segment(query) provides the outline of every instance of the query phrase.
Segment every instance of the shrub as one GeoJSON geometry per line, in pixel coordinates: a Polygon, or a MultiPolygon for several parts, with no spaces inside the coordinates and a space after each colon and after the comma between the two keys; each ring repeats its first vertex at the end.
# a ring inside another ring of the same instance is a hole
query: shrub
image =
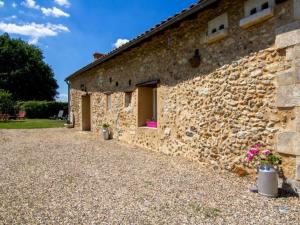
{"type": "Polygon", "coordinates": [[[14,103],[13,98],[11,93],[2,89],[0,89],[0,113],[7,114],[14,114],[14,103]]]}
{"type": "Polygon", "coordinates": [[[68,112],[68,103],[59,102],[51,101],[28,101],[24,102],[18,102],[16,106],[17,110],[20,111],[25,111],[26,113],[26,117],[29,118],[48,118],[52,116],[57,115],[60,110],[64,110],[64,114],[65,116],[68,112]]]}

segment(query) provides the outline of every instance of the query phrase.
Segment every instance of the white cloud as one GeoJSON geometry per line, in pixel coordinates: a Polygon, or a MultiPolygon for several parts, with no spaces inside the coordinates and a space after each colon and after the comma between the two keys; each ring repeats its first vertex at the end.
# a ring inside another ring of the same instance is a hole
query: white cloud
{"type": "Polygon", "coordinates": [[[0,9],[2,6],[3,8],[5,4],[4,1],[0,1],[0,9]]]}
{"type": "Polygon", "coordinates": [[[17,19],[17,16],[15,15],[10,16],[3,19],[7,21],[17,19]]]}
{"type": "Polygon", "coordinates": [[[68,100],[68,94],[62,93],[60,94],[55,98],[59,101],[62,102],[67,102],[68,100]]]}
{"type": "Polygon", "coordinates": [[[12,7],[15,8],[17,7],[17,5],[14,1],[14,3],[12,3],[12,7]]]}
{"type": "Polygon", "coordinates": [[[41,8],[42,13],[47,16],[60,17],[68,17],[71,15],[55,7],[51,8],[43,8],[45,7],[41,8]]]}
{"type": "Polygon", "coordinates": [[[55,2],[56,3],[61,6],[70,7],[71,4],[70,4],[69,0],[54,0],[55,2]]]}
{"type": "Polygon", "coordinates": [[[40,6],[36,4],[36,1],[34,0],[25,0],[25,1],[21,3],[23,5],[28,8],[36,9],[40,9],[40,6]]]}
{"type": "Polygon", "coordinates": [[[21,35],[30,37],[29,43],[31,44],[35,44],[40,40],[38,39],[50,36],[56,36],[61,32],[69,32],[68,28],[60,24],[49,24],[51,23],[45,24],[39,24],[33,23],[21,25],[16,25],[18,24],[0,22],[0,31],[6,32],[8,33],[21,35]]]}
{"type": "MultiPolygon", "coordinates": [[[[56,7],[50,8],[41,7],[41,6],[37,4],[35,0],[26,0],[21,3],[25,7],[33,9],[41,10],[42,13],[47,16],[60,17],[68,17],[71,16],[67,13],[56,7]]],[[[62,3],[66,2],[66,0],[57,0],[60,1],[62,3]]],[[[17,6],[14,2],[15,6],[17,6]]],[[[13,6],[14,8],[14,5],[13,6]]]]}
{"type": "Polygon", "coordinates": [[[125,44],[129,42],[129,40],[127,39],[120,39],[120,38],[114,43],[114,47],[117,48],[118,48],[125,44]]]}

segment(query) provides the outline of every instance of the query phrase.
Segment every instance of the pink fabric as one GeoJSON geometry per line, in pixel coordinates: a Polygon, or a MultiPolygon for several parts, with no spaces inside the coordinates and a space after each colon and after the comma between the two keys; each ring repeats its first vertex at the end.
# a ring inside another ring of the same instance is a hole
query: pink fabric
{"type": "Polygon", "coordinates": [[[147,127],[157,128],[157,122],[153,121],[147,121],[146,123],[147,127]]]}

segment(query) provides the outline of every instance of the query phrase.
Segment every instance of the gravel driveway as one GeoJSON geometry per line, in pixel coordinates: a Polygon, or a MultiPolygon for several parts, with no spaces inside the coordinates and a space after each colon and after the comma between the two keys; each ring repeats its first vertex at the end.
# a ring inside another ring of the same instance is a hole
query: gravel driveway
{"type": "Polygon", "coordinates": [[[218,172],[194,162],[189,162],[182,158],[170,157],[146,150],[121,145],[113,141],[104,142],[98,137],[90,134],[72,130],[60,129],[46,129],[44,130],[0,130],[0,224],[156,224],[300,224],[300,202],[298,198],[292,197],[269,199],[249,192],[248,189],[251,184],[250,178],[238,178],[233,174],[225,172],[218,172]]]}

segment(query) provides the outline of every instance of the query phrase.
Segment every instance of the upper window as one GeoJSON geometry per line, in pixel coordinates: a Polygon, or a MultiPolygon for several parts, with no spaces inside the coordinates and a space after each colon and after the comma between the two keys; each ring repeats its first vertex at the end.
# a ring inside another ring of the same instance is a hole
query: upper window
{"type": "Polygon", "coordinates": [[[273,17],[274,13],[273,6],[275,5],[275,1],[273,0],[249,0],[245,2],[245,18],[243,18],[240,22],[240,26],[244,29],[263,22],[273,17]]]}
{"type": "Polygon", "coordinates": [[[262,11],[270,8],[273,7],[274,3],[274,0],[248,0],[245,4],[245,13],[246,17],[251,16],[258,13],[262,11]]]}
{"type": "Polygon", "coordinates": [[[224,37],[228,36],[228,17],[227,13],[225,13],[221,15],[210,21],[209,21],[208,25],[208,29],[207,42],[209,44],[220,40],[226,38],[224,37]]]}
{"type": "Polygon", "coordinates": [[[228,17],[227,13],[225,13],[221,15],[210,21],[209,20],[208,27],[208,35],[211,35],[223,30],[227,28],[228,28],[228,17]]]}

